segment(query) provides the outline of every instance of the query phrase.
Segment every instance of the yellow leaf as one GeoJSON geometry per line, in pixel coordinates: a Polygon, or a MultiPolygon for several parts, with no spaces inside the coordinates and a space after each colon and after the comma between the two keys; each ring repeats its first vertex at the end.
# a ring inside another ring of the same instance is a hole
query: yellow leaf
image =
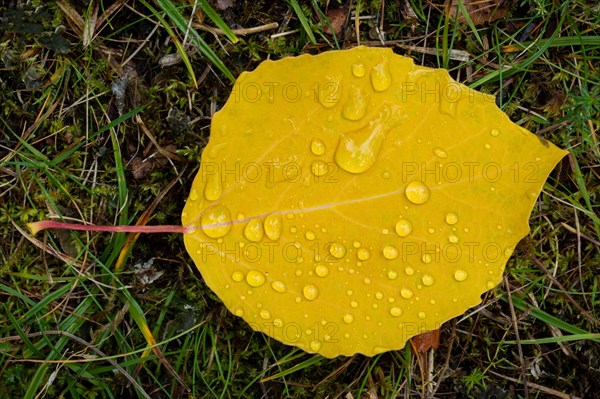
{"type": "Polygon", "coordinates": [[[495,105],[493,97],[474,91],[452,80],[446,71],[415,66],[411,59],[396,55],[390,49],[358,48],[263,62],[255,71],[241,74],[226,105],[213,118],[210,140],[203,153],[201,166],[182,215],[183,225],[195,230],[185,235],[185,244],[208,286],[217,293],[229,310],[252,326],[282,342],[328,357],[361,353],[369,356],[403,347],[410,337],[437,327],[481,302],[481,294],[497,285],[515,245],[529,231],[528,217],[548,174],[566,153],[511,122],[495,105]]]}

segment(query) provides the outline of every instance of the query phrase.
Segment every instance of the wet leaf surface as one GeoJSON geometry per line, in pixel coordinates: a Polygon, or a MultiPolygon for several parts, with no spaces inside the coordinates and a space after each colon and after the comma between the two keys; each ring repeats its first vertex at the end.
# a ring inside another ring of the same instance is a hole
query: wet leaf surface
{"type": "Polygon", "coordinates": [[[415,66],[411,59],[393,54],[390,49],[359,48],[264,62],[253,72],[241,74],[225,107],[213,117],[210,140],[203,153],[201,168],[194,182],[182,216],[183,225],[197,229],[185,236],[185,245],[208,285],[234,314],[243,318],[254,328],[284,343],[329,357],[359,353],[370,355],[401,348],[411,336],[439,328],[442,323],[481,302],[481,294],[497,285],[516,243],[529,232],[528,217],[548,174],[566,153],[515,124],[495,106],[493,97],[472,90],[452,80],[446,71],[415,66]]]}

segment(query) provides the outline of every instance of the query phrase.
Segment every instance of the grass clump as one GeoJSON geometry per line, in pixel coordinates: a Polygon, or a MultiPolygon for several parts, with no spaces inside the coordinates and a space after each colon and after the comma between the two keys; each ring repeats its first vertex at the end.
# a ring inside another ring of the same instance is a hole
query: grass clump
{"type": "Polygon", "coordinates": [[[598,215],[598,167],[600,14],[596,3],[583,1],[558,3],[541,0],[478,7],[477,2],[458,2],[456,8],[415,1],[339,3],[348,13],[339,36],[326,35],[328,5],[323,1],[281,2],[189,2],[27,1],[0,5],[0,229],[3,239],[0,243],[0,397],[225,397],[415,397],[594,397],[600,389],[600,339],[598,335],[600,219],[598,215]],[[66,221],[102,225],[146,223],[175,225],[208,136],[211,115],[223,105],[231,90],[231,79],[266,59],[352,46],[358,43],[374,46],[389,45],[423,65],[448,68],[456,79],[492,95],[515,122],[571,151],[549,180],[531,217],[531,234],[518,246],[507,268],[505,284],[487,295],[483,304],[465,317],[444,324],[440,348],[423,364],[410,348],[369,358],[323,359],[269,340],[229,313],[204,283],[188,258],[179,234],[139,236],[56,231],[33,238],[24,229],[25,224],[50,217],[66,221]]]}

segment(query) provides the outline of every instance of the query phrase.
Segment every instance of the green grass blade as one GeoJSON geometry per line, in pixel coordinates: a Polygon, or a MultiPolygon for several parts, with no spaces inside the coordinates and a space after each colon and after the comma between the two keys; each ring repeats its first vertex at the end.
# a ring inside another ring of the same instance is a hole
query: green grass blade
{"type": "Polygon", "coordinates": [[[238,43],[239,39],[227,24],[223,20],[220,16],[210,5],[206,0],[200,0],[200,5],[202,10],[213,22],[228,38],[233,44],[238,43]]]}
{"type": "Polygon", "coordinates": [[[309,22],[307,18],[297,1],[298,0],[288,0],[289,3],[294,11],[300,22],[309,39],[312,44],[316,44],[316,39],[312,30],[309,22]]]}

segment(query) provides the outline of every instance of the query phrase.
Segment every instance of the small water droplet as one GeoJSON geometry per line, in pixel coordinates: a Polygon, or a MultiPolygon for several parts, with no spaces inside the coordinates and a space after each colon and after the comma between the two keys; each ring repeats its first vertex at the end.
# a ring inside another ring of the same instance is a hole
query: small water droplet
{"type": "Polygon", "coordinates": [[[428,232],[431,234],[435,233],[435,229],[430,227],[429,229],[428,227],[428,232]]]}
{"type": "Polygon", "coordinates": [[[310,145],[311,152],[315,155],[319,156],[324,154],[326,149],[324,142],[321,139],[317,138],[313,138],[310,145]]]}
{"type": "Polygon", "coordinates": [[[387,179],[389,179],[390,175],[390,172],[386,170],[386,172],[385,170],[382,174],[382,178],[387,179]]]}
{"type": "Polygon", "coordinates": [[[500,135],[500,131],[497,129],[492,129],[490,132],[490,134],[494,137],[496,137],[500,135]]]}
{"type": "Polygon", "coordinates": [[[448,237],[448,241],[451,243],[458,243],[459,241],[459,237],[456,235],[454,234],[452,234],[448,237]]]}
{"type": "Polygon", "coordinates": [[[246,276],[246,280],[248,284],[252,287],[259,287],[261,286],[265,283],[266,279],[264,275],[260,272],[256,270],[250,270],[246,276]]]}
{"type": "Polygon", "coordinates": [[[311,170],[312,174],[318,177],[326,175],[328,172],[328,166],[325,162],[320,160],[317,160],[312,162],[311,166],[311,170]]]}
{"type": "Polygon", "coordinates": [[[286,291],[286,287],[284,283],[280,281],[274,281],[271,285],[272,289],[279,293],[282,293],[286,291]]]}
{"type": "Polygon", "coordinates": [[[273,320],[273,325],[278,328],[279,328],[283,327],[284,323],[282,319],[277,318],[273,320]]]}
{"type": "Polygon", "coordinates": [[[365,248],[362,248],[358,250],[357,255],[358,259],[365,261],[369,259],[371,255],[369,251],[365,248]]]}
{"type": "Polygon", "coordinates": [[[387,274],[387,275],[390,280],[394,280],[395,279],[398,277],[398,273],[397,272],[393,270],[389,270],[387,274]]]}
{"type": "Polygon", "coordinates": [[[360,248],[362,244],[358,241],[354,241],[353,243],[353,247],[356,248],[360,248]]]}
{"type": "Polygon", "coordinates": [[[435,280],[434,280],[433,276],[429,275],[430,274],[426,274],[422,276],[422,281],[423,285],[428,286],[429,286],[433,285],[435,280]]]}
{"type": "Polygon", "coordinates": [[[422,311],[418,313],[418,317],[421,319],[425,319],[426,317],[426,313],[422,311]]]}
{"type": "Polygon", "coordinates": [[[493,281],[492,280],[488,280],[486,284],[487,289],[490,290],[494,288],[497,284],[493,281]]]}
{"type": "Polygon", "coordinates": [[[383,255],[386,259],[391,260],[395,259],[398,257],[399,253],[397,248],[393,246],[387,246],[383,248],[383,255]]]}
{"type": "Polygon", "coordinates": [[[514,251],[514,247],[507,247],[504,252],[505,257],[510,258],[514,251]]]}
{"type": "Polygon", "coordinates": [[[359,78],[364,76],[366,72],[366,68],[364,64],[360,63],[358,64],[353,64],[351,68],[352,69],[352,73],[354,76],[359,78]]]}
{"type": "Polygon", "coordinates": [[[353,308],[358,308],[359,304],[357,303],[359,302],[354,301],[350,302],[350,306],[353,308]]]}
{"type": "Polygon", "coordinates": [[[236,316],[242,317],[244,314],[244,312],[242,308],[236,308],[234,312],[236,316]]]}
{"type": "Polygon", "coordinates": [[[320,349],[322,345],[321,342],[317,341],[312,341],[310,344],[310,349],[315,352],[318,352],[320,349]]]}
{"type": "Polygon", "coordinates": [[[403,288],[400,293],[402,297],[406,299],[410,299],[413,295],[413,291],[409,289],[405,288],[403,288]]]}
{"type": "Polygon", "coordinates": [[[412,224],[409,220],[402,218],[396,223],[395,230],[399,237],[405,237],[409,235],[412,231],[412,224]]]}
{"type": "Polygon", "coordinates": [[[392,307],[391,309],[390,307],[390,312],[391,316],[396,317],[398,317],[402,315],[402,309],[398,307],[392,307]]]}
{"type": "Polygon", "coordinates": [[[422,257],[422,262],[426,264],[432,263],[431,262],[432,260],[432,256],[429,254],[424,254],[422,257]]]}
{"type": "Polygon", "coordinates": [[[237,271],[232,274],[232,279],[236,282],[240,282],[244,280],[244,275],[241,271],[237,271]]]}
{"type": "Polygon", "coordinates": [[[267,310],[261,310],[260,313],[259,312],[261,318],[266,320],[271,318],[271,315],[269,311],[267,310]]]}
{"type": "Polygon", "coordinates": [[[370,278],[367,277],[363,279],[363,281],[366,285],[370,285],[372,281],[370,278]]]}
{"type": "Polygon", "coordinates": [[[448,156],[446,151],[441,148],[437,147],[438,148],[434,148],[433,153],[434,151],[434,154],[440,158],[442,158],[444,159],[448,156]]]}
{"type": "Polygon", "coordinates": [[[264,230],[268,238],[274,241],[278,240],[280,238],[282,226],[282,220],[280,214],[275,213],[268,215],[265,219],[264,226],[264,230]]]}
{"type": "Polygon", "coordinates": [[[254,218],[250,220],[246,225],[244,229],[244,235],[249,241],[254,242],[260,242],[264,236],[264,232],[263,227],[259,219],[254,218]]]}
{"type": "Polygon", "coordinates": [[[232,228],[230,211],[223,205],[219,205],[213,208],[212,208],[202,216],[201,221],[202,225],[202,229],[207,236],[211,238],[219,238],[227,235],[232,228]]]}
{"type": "Polygon", "coordinates": [[[415,272],[413,267],[409,266],[408,265],[405,269],[405,274],[409,276],[415,275],[414,274],[415,272]]]}
{"type": "Polygon", "coordinates": [[[315,239],[316,238],[316,234],[313,231],[309,230],[305,232],[305,235],[306,239],[311,241],[315,239]]]}
{"type": "Polygon", "coordinates": [[[450,212],[446,215],[445,219],[447,224],[448,223],[449,225],[453,225],[457,223],[458,221],[458,216],[456,213],[450,212]]]}
{"type": "Polygon", "coordinates": [[[454,279],[459,282],[462,282],[466,280],[468,276],[468,273],[465,271],[461,269],[459,269],[455,271],[454,275],[454,279]]]}
{"type": "Polygon", "coordinates": [[[338,259],[340,259],[344,257],[346,253],[346,249],[344,245],[336,242],[333,242],[329,247],[329,251],[331,255],[338,259]]]}
{"type": "Polygon", "coordinates": [[[319,294],[319,290],[318,289],[315,285],[309,284],[303,287],[303,294],[306,299],[311,301],[316,299],[317,298],[319,294]]]}
{"type": "Polygon", "coordinates": [[[491,149],[491,145],[486,143],[484,146],[485,149],[489,150],[491,149]]]}
{"type": "Polygon", "coordinates": [[[343,317],[344,322],[347,324],[351,324],[354,320],[354,316],[350,314],[345,314],[343,317]]]}
{"type": "Polygon", "coordinates": [[[189,195],[189,199],[193,201],[195,201],[199,199],[198,193],[196,189],[192,189],[189,195]]]}
{"type": "Polygon", "coordinates": [[[326,266],[322,265],[317,265],[315,269],[315,272],[317,276],[321,277],[325,277],[329,274],[329,270],[326,266]]]}
{"type": "Polygon", "coordinates": [[[430,196],[430,191],[428,187],[423,182],[419,181],[412,181],[406,186],[405,194],[408,200],[413,203],[418,205],[427,202],[430,196]]]}
{"type": "Polygon", "coordinates": [[[342,116],[346,119],[351,121],[355,121],[359,120],[365,116],[367,108],[369,101],[367,96],[360,87],[353,86],[347,100],[343,105],[342,112],[342,116]]]}
{"type": "Polygon", "coordinates": [[[380,92],[384,91],[389,88],[391,84],[392,78],[387,65],[387,60],[383,60],[382,62],[372,67],[370,74],[371,80],[372,85],[375,91],[380,92]]]}
{"type": "Polygon", "coordinates": [[[204,191],[204,197],[209,201],[213,201],[217,200],[221,197],[222,193],[222,187],[221,176],[218,174],[211,174],[206,177],[206,183],[204,191]]]}
{"type": "Polygon", "coordinates": [[[375,295],[376,299],[380,300],[383,299],[384,295],[382,292],[378,291],[377,291],[375,295]]]}

